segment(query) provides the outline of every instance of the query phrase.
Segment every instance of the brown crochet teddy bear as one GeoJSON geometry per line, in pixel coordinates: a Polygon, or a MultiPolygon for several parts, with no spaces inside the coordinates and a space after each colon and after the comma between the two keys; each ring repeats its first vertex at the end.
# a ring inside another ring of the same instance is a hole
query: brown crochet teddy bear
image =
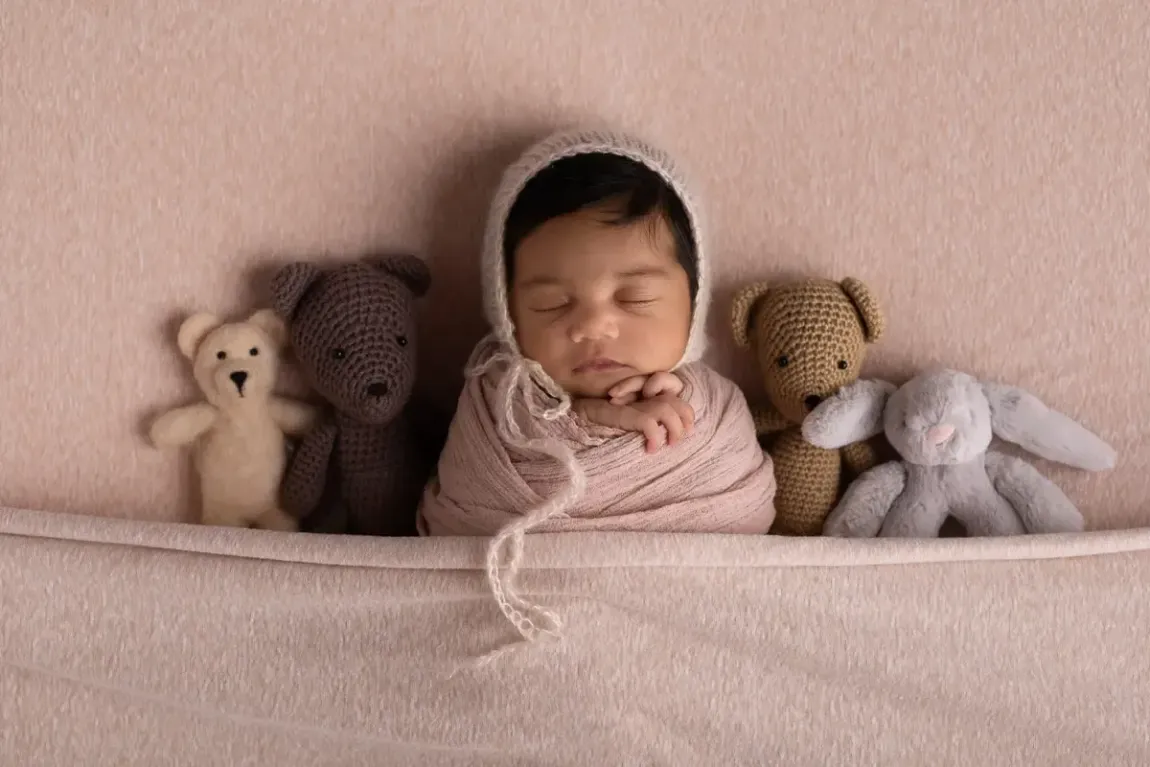
{"type": "Polygon", "coordinates": [[[415,301],[429,290],[431,278],[427,265],[415,255],[370,256],[326,271],[308,262],[293,263],[280,269],[271,282],[274,307],[287,323],[294,352],[306,382],[330,405],[329,413],[306,435],[292,457],[282,488],[283,503],[288,512],[305,522],[303,529],[314,532],[401,536],[414,535],[417,503],[433,463],[413,427],[407,406],[412,395],[416,374],[415,301]]]}
{"type": "Polygon", "coordinates": [[[886,323],[877,301],[861,281],[850,277],[839,282],[822,279],[811,279],[776,285],[760,282],[743,287],[733,299],[731,321],[736,343],[755,350],[770,405],[753,407],[756,429],[773,461],[778,487],[776,501],[777,516],[771,533],[789,535],[818,535],[849,479],[879,462],[874,445],[862,441],[834,451],[818,448],[802,439],[801,425],[806,415],[820,402],[859,377],[868,346],[881,338],[886,323]]]}

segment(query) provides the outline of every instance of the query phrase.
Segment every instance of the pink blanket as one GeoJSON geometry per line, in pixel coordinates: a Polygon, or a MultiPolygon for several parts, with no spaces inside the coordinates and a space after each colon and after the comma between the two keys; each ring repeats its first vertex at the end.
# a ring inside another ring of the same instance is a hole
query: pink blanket
{"type": "MultiPolygon", "coordinates": [[[[680,532],[764,534],[773,521],[775,484],[772,465],[758,445],[751,416],[741,391],[730,381],[700,363],[680,370],[686,386],[682,396],[693,406],[696,418],[694,431],[676,446],[664,446],[654,453],[645,453],[643,436],[583,424],[569,411],[549,412],[528,402],[532,395],[543,397],[543,390],[533,383],[526,396],[511,396],[510,411],[526,442],[557,442],[572,452],[582,472],[582,493],[573,493],[566,507],[532,525],[530,532],[609,531],[680,532]]],[[[562,459],[551,451],[509,444],[501,434],[500,416],[506,412],[499,387],[507,373],[502,365],[492,365],[485,373],[468,378],[435,479],[425,492],[421,512],[422,531],[431,535],[493,535],[528,512],[570,489],[571,479],[562,459]]]]}

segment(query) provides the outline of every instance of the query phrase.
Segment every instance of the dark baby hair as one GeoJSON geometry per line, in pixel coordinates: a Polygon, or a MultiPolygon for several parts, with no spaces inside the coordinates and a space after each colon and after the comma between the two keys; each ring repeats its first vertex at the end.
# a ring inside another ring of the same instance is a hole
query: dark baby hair
{"type": "Polygon", "coordinates": [[[504,229],[503,248],[505,268],[508,284],[514,280],[514,255],[521,241],[546,221],[588,208],[616,202],[620,205],[618,215],[607,223],[625,226],[654,214],[660,215],[666,222],[673,238],[677,259],[688,275],[692,303],[697,291],[696,244],[689,217],[682,201],[669,184],[657,173],[641,163],[618,154],[598,152],[575,155],[557,160],[529,179],[517,197],[508,214],[504,229]]]}

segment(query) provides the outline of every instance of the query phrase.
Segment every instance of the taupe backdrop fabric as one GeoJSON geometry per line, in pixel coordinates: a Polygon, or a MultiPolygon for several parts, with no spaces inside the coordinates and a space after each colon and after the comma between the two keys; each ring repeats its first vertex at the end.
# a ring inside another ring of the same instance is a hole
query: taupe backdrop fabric
{"type": "Polygon", "coordinates": [[[436,284],[424,307],[422,385],[443,406],[453,405],[462,364],[478,333],[477,253],[484,206],[501,166],[544,130],[590,120],[641,133],[671,150],[691,173],[709,211],[719,278],[711,361],[758,393],[749,359],[733,353],[723,309],[734,287],[746,280],[808,274],[862,277],[886,303],[891,327],[868,372],[900,376],[936,362],[1023,385],[1107,436],[1120,451],[1120,467],[1101,477],[1054,471],[1097,529],[1147,524],[1150,450],[1145,434],[1150,335],[1150,5],[1140,0],[929,3],[894,0],[661,0],[491,0],[473,3],[359,0],[4,1],[0,28],[0,502],[21,507],[143,518],[184,519],[189,514],[187,461],[151,450],[140,437],[144,418],[194,394],[189,372],[174,350],[175,322],[201,308],[236,316],[263,302],[262,286],[271,265],[286,258],[350,255],[371,247],[410,249],[430,259],[436,284]]]}

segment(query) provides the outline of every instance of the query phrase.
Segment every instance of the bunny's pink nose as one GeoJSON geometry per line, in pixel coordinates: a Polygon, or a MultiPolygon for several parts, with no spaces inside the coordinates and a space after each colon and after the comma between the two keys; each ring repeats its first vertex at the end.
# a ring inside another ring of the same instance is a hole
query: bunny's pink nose
{"type": "Polygon", "coordinates": [[[952,437],[955,431],[954,425],[944,423],[936,425],[928,429],[926,433],[926,437],[929,442],[935,445],[940,445],[944,443],[952,437]]]}

